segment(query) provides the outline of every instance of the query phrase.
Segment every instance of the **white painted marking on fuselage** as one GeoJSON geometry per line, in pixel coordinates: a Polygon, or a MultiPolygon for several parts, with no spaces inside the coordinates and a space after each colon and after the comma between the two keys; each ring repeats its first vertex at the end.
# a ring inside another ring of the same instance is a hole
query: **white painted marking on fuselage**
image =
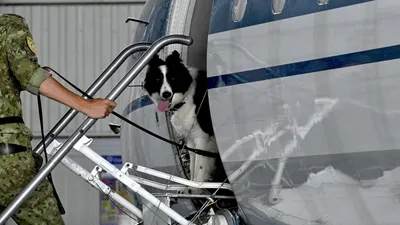
{"type": "Polygon", "coordinates": [[[172,89],[171,87],[167,81],[167,76],[166,78],[167,71],[167,67],[164,65],[163,65],[159,67],[160,70],[163,75],[163,83],[161,87],[160,94],[162,97],[164,92],[171,92],[169,93],[174,94],[172,93],[172,89]]]}

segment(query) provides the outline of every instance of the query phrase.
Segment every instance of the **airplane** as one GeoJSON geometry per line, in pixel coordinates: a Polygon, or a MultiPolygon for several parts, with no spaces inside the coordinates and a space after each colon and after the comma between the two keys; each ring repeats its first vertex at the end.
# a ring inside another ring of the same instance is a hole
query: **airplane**
{"type": "MultiPolygon", "coordinates": [[[[224,215],[226,224],[240,224],[257,225],[335,225],[398,224],[400,208],[400,150],[400,104],[395,103],[398,96],[397,86],[400,51],[400,31],[394,27],[400,22],[400,2],[394,0],[193,0],[148,0],[144,6],[133,42],[152,42],[163,36],[174,34],[184,34],[193,38],[193,45],[169,45],[159,52],[163,58],[175,50],[180,52],[187,64],[207,71],[211,115],[221,159],[238,205],[235,209],[221,209],[217,214],[224,215]]],[[[176,147],[121,121],[120,128],[123,161],[187,179],[188,163],[185,154],[176,147]]],[[[161,136],[180,143],[169,122],[170,114],[159,113],[141,86],[144,79],[145,69],[132,84],[121,102],[128,103],[122,115],[161,136]]],[[[197,209],[187,200],[169,198],[172,207],[183,215],[189,215],[197,209]]],[[[155,221],[161,225],[166,218],[161,219],[145,207],[144,214],[149,218],[144,222],[155,221]]],[[[165,184],[165,178],[149,176],[145,178],[165,184]]],[[[145,187],[153,193],[169,193],[153,187],[145,187]]],[[[141,54],[131,58],[129,68],[141,54]]]]}

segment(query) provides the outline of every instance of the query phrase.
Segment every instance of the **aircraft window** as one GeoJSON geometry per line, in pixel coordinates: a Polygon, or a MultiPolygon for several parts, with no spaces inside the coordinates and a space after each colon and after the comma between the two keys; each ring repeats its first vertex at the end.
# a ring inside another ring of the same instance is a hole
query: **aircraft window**
{"type": "Polygon", "coordinates": [[[234,5],[232,13],[233,21],[235,22],[239,22],[243,19],[247,4],[247,0],[235,0],[234,3],[234,5]]]}
{"type": "Polygon", "coordinates": [[[286,0],[273,0],[272,3],[272,12],[275,14],[280,14],[282,11],[284,7],[286,0]]]}
{"type": "Polygon", "coordinates": [[[318,0],[318,4],[321,5],[323,5],[328,4],[329,0],[318,0]]]}

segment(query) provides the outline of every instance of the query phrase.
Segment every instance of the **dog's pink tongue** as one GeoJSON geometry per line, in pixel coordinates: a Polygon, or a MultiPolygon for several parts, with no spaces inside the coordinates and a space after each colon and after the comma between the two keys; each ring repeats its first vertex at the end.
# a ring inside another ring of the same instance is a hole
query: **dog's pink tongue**
{"type": "Polygon", "coordinates": [[[158,105],[158,108],[157,106],[158,111],[163,112],[167,109],[169,105],[169,101],[165,100],[161,100],[158,105]]]}

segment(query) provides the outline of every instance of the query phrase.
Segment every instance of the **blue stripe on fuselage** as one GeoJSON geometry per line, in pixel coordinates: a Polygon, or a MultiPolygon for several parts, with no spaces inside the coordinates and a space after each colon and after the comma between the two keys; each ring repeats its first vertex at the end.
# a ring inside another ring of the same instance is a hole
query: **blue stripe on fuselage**
{"type": "Polygon", "coordinates": [[[125,116],[134,111],[140,108],[153,104],[152,100],[146,95],[145,96],[141,96],[140,98],[134,100],[129,104],[128,105],[124,110],[123,115],[125,115],[125,116]]]}
{"type": "Polygon", "coordinates": [[[329,57],[305,61],[270,67],[235,73],[211,77],[208,78],[208,88],[211,89],[236,85],[241,84],[286,77],[334,69],[384,61],[400,58],[400,45],[396,45],[375,49],[352,53],[329,57]]]}
{"type": "MultiPolygon", "coordinates": [[[[305,61],[270,67],[235,73],[212,77],[208,77],[208,88],[211,89],[225,87],[254,82],[258,82],[271,79],[280,78],[304,74],[329,70],[372,63],[396,59],[400,59],[400,45],[386,47],[346,54],[323,58],[305,61]]],[[[148,96],[143,96],[131,102],[126,109],[126,115],[140,108],[153,104],[148,96]]]]}
{"type": "Polygon", "coordinates": [[[247,5],[243,19],[239,22],[233,22],[232,11],[235,1],[229,0],[214,0],[211,16],[209,34],[212,34],[250,26],[286,19],[290,18],[339,8],[374,1],[376,0],[330,0],[328,4],[322,5],[318,5],[317,0],[286,0],[283,10],[280,14],[273,14],[272,9],[272,0],[247,0],[247,5]]]}

